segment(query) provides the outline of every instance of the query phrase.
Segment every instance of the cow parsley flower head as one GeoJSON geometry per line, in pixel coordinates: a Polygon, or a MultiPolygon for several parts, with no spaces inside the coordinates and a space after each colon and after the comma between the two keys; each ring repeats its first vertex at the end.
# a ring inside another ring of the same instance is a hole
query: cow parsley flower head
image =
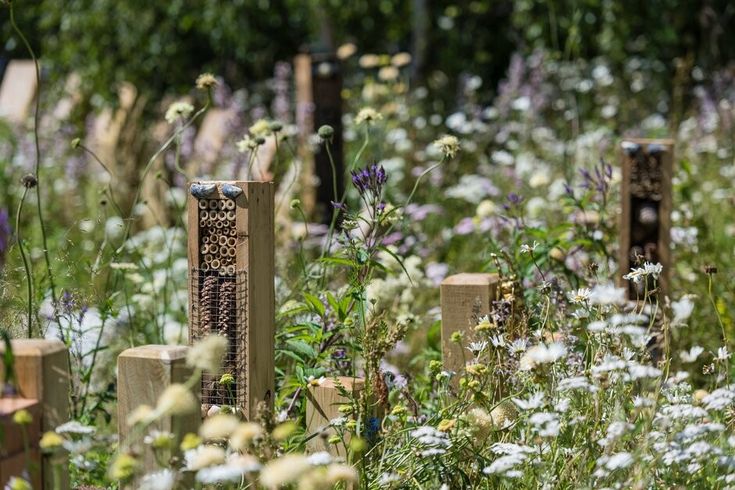
{"type": "Polygon", "coordinates": [[[260,476],[260,483],[267,488],[276,488],[294,482],[312,467],[306,456],[298,454],[287,454],[277,459],[271,460],[262,470],[260,476]]]}
{"type": "Polygon", "coordinates": [[[228,347],[228,341],[225,337],[217,335],[211,335],[194,344],[187,353],[187,363],[190,367],[197,368],[210,373],[217,373],[221,368],[223,359],[228,347]]]}
{"type": "Polygon", "coordinates": [[[526,371],[531,370],[541,365],[553,363],[562,358],[566,355],[566,348],[563,343],[553,342],[548,345],[543,344],[539,344],[530,348],[520,359],[520,369],[526,371]]]}

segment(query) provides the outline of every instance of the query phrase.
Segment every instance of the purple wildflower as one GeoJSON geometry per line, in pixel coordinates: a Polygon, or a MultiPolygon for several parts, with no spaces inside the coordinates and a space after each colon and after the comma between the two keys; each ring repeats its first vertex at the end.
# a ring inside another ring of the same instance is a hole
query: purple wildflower
{"type": "Polygon", "coordinates": [[[5,209],[0,209],[0,266],[4,264],[4,257],[9,245],[9,241],[11,233],[11,229],[10,224],[8,211],[5,209]]]}

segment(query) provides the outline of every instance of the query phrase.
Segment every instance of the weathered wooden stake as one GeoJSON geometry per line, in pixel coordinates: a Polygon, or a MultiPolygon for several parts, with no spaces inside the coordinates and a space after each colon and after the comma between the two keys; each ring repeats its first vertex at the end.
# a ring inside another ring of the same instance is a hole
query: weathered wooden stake
{"type": "MultiPolygon", "coordinates": [[[[623,284],[622,276],[630,271],[631,267],[643,266],[643,262],[660,263],[664,266],[658,282],[661,291],[664,295],[668,294],[671,263],[670,254],[670,218],[672,207],[672,182],[674,143],[671,139],[632,139],[621,142],[623,175],[621,193],[621,212],[619,266],[619,282],[623,284]]],[[[644,283],[636,284],[630,281],[628,290],[630,299],[642,298],[644,283]]]]}
{"type": "Polygon", "coordinates": [[[42,488],[41,457],[38,443],[41,435],[42,413],[40,404],[36,399],[13,398],[0,399],[0,488],[5,488],[11,476],[27,478],[34,488],[42,488]],[[31,415],[33,420],[29,426],[22,427],[12,421],[13,415],[20,410],[27,410],[31,415]],[[28,444],[28,453],[26,453],[26,444],[28,444]]]}
{"type": "Polygon", "coordinates": [[[457,331],[463,334],[465,340],[473,337],[474,333],[473,328],[478,322],[479,318],[489,314],[496,296],[499,279],[497,274],[481,273],[462,273],[445,278],[440,287],[442,321],[441,325],[442,341],[442,355],[445,369],[459,373],[463,369],[468,358],[468,351],[461,345],[451,341],[452,334],[457,331]]]}
{"type": "Polygon", "coordinates": [[[33,60],[11,60],[8,64],[4,74],[0,88],[0,117],[3,117],[13,123],[19,124],[24,122],[29,115],[32,104],[36,95],[37,85],[35,66],[33,60]]]}
{"type": "MultiPolygon", "coordinates": [[[[14,369],[18,384],[17,388],[21,396],[27,399],[37,400],[41,407],[41,428],[43,432],[52,431],[57,427],[69,420],[69,402],[70,380],[68,351],[63,342],[56,340],[32,339],[18,339],[11,342],[15,360],[14,369]]],[[[43,456],[42,472],[44,483],[44,488],[53,488],[53,466],[49,457],[43,456]]],[[[68,473],[62,471],[61,478],[61,489],[69,488],[68,473]]],[[[4,346],[0,345],[0,352],[4,352],[4,346]]]]}
{"type": "Polygon", "coordinates": [[[234,376],[234,383],[229,386],[219,385],[220,373],[204,373],[202,381],[202,403],[206,405],[229,405],[239,407],[248,420],[255,416],[258,402],[272,403],[275,380],[274,351],[275,326],[274,269],[274,187],[272,182],[212,181],[192,183],[188,200],[190,287],[190,341],[214,334],[225,336],[230,343],[223,371],[234,376]]]}
{"type": "MultiPolygon", "coordinates": [[[[186,354],[189,348],[184,346],[147,345],[124,350],[119,356],[117,361],[118,373],[117,389],[118,403],[118,432],[121,443],[127,443],[141,455],[145,471],[156,469],[157,465],[154,454],[149,445],[143,444],[142,437],[137,441],[128,441],[132,429],[127,422],[134,410],[142,405],[155,407],[161,394],[172,384],[186,382],[192,374],[192,369],[186,366],[186,354]]],[[[190,432],[196,433],[201,421],[200,412],[184,416],[167,416],[159,419],[151,425],[151,430],[167,431],[173,433],[175,437],[173,448],[177,449],[183,436],[190,432]]]]}
{"type": "Polygon", "coordinates": [[[310,386],[307,392],[306,421],[307,435],[315,435],[307,442],[307,446],[312,452],[327,451],[337,456],[346,456],[346,445],[350,444],[348,440],[336,445],[328,443],[329,438],[338,433],[333,427],[329,427],[330,421],[344,415],[339,411],[339,407],[350,402],[350,398],[342,395],[341,387],[354,398],[359,396],[360,392],[364,389],[364,379],[340,376],[340,377],[325,379],[321,385],[310,386]]]}

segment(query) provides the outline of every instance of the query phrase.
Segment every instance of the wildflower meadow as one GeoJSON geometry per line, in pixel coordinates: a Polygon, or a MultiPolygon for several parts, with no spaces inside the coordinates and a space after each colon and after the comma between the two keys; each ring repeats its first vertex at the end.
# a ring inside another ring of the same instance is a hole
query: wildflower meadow
{"type": "Polygon", "coordinates": [[[348,2],[242,1],[142,2],[117,0],[63,2],[3,0],[0,114],[0,486],[6,489],[538,489],[735,488],[735,279],[735,66],[730,3],[673,1],[446,1],[348,2]]]}

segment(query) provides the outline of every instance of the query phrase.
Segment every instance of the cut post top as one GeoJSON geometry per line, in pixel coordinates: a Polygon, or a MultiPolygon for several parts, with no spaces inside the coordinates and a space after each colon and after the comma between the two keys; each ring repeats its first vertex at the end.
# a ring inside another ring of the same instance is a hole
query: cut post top
{"type": "Polygon", "coordinates": [[[151,344],[127,349],[120,354],[118,358],[141,358],[161,360],[165,362],[169,362],[185,358],[189,349],[189,346],[179,345],[155,345],[151,344]]]}
{"type": "MultiPolygon", "coordinates": [[[[11,342],[12,349],[15,356],[36,356],[38,357],[47,355],[66,350],[66,347],[62,341],[55,339],[13,339],[11,342]]],[[[0,343],[0,353],[5,352],[5,345],[0,343]]]]}
{"type": "Polygon", "coordinates": [[[364,379],[355,377],[343,376],[336,376],[338,377],[325,378],[325,381],[318,385],[314,386],[314,388],[331,389],[336,389],[340,385],[345,388],[346,391],[350,392],[361,391],[364,387],[364,379]]]}
{"type": "Polygon", "coordinates": [[[494,273],[460,273],[448,277],[443,280],[441,284],[443,286],[483,286],[497,283],[499,280],[498,274],[494,273]]]}

